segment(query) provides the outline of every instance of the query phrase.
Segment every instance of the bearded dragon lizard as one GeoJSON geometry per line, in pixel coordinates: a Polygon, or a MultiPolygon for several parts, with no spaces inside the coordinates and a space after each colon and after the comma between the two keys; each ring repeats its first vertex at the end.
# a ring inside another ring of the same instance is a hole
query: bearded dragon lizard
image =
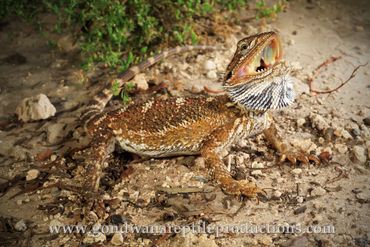
{"type": "MultiPolygon", "coordinates": [[[[166,99],[153,99],[141,104],[133,104],[127,107],[106,113],[99,113],[112,96],[106,91],[101,93],[94,101],[95,106],[88,109],[83,115],[86,130],[92,139],[91,147],[85,151],[87,177],[86,186],[98,190],[104,162],[107,157],[114,149],[114,144],[118,142],[122,149],[139,155],[143,157],[166,157],[184,155],[201,155],[204,159],[212,177],[227,194],[240,195],[251,198],[263,191],[253,183],[244,180],[238,181],[232,178],[222,160],[221,153],[223,149],[227,148],[238,139],[250,137],[262,133],[271,144],[280,154],[282,160],[287,158],[294,163],[298,160],[305,163],[310,160],[319,161],[315,156],[299,153],[289,152],[278,135],[275,127],[272,123],[268,111],[286,107],[294,101],[294,93],[292,81],[288,68],[282,60],[282,51],[280,42],[277,32],[267,32],[244,38],[238,42],[236,51],[226,70],[223,84],[227,95],[213,96],[177,97],[166,99]]],[[[136,73],[137,68],[129,70],[120,82],[121,85],[136,73]]]]}

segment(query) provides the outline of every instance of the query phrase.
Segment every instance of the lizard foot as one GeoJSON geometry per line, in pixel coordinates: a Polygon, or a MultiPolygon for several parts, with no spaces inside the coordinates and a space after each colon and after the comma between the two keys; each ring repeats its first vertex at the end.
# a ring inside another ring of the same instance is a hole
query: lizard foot
{"type": "Polygon", "coordinates": [[[249,182],[245,180],[235,181],[233,180],[226,184],[223,184],[223,190],[228,194],[239,196],[244,196],[248,198],[256,198],[258,194],[263,194],[265,196],[266,192],[259,188],[253,183],[249,182]]]}
{"type": "Polygon", "coordinates": [[[291,164],[296,165],[298,160],[301,163],[306,165],[307,164],[311,161],[312,161],[317,165],[321,163],[320,159],[317,156],[309,154],[303,151],[298,152],[294,152],[286,151],[288,152],[284,152],[280,157],[280,161],[282,162],[288,160],[291,164]]]}

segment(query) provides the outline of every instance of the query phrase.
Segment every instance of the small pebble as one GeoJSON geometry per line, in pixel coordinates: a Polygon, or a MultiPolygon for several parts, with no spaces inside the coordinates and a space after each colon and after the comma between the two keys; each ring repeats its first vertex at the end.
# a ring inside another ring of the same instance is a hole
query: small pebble
{"type": "Polygon", "coordinates": [[[304,118],[298,118],[297,121],[297,126],[300,127],[304,125],[306,121],[304,118]]]}
{"type": "Polygon", "coordinates": [[[368,194],[363,192],[359,192],[361,193],[358,193],[355,195],[357,200],[361,203],[366,203],[370,202],[370,198],[368,194]]]}
{"type": "Polygon", "coordinates": [[[102,233],[98,232],[94,234],[92,233],[87,233],[82,241],[85,244],[91,244],[99,242],[104,242],[106,240],[106,236],[102,233]]]}
{"type": "Polygon", "coordinates": [[[270,246],[272,244],[272,240],[270,236],[264,235],[263,235],[259,238],[258,242],[264,246],[270,246]]]}
{"type": "Polygon", "coordinates": [[[344,154],[347,153],[348,149],[348,147],[344,144],[335,144],[334,146],[338,151],[340,154],[344,154]]]}
{"type": "Polygon", "coordinates": [[[297,199],[297,203],[303,203],[304,199],[302,196],[298,196],[297,199]]]}
{"type": "Polygon", "coordinates": [[[365,163],[367,158],[366,159],[365,150],[362,146],[354,146],[352,151],[353,157],[353,161],[357,163],[361,163],[361,164],[365,163]]]}
{"type": "Polygon", "coordinates": [[[293,211],[294,215],[297,215],[303,213],[307,210],[307,206],[305,205],[300,207],[299,207],[293,211]]]}
{"type": "Polygon", "coordinates": [[[258,162],[254,161],[251,166],[252,168],[257,169],[261,169],[265,167],[263,163],[258,162]]]}
{"type": "Polygon", "coordinates": [[[251,175],[256,177],[264,175],[263,174],[261,170],[253,170],[251,173],[251,175]]]}
{"type": "Polygon", "coordinates": [[[318,141],[320,144],[324,144],[325,140],[323,137],[319,137],[318,141]]]}
{"type": "Polygon", "coordinates": [[[215,62],[211,60],[206,60],[208,61],[205,61],[204,65],[204,69],[207,71],[216,70],[216,66],[217,67],[215,62]]]}
{"type": "Polygon", "coordinates": [[[326,194],[326,190],[321,187],[318,187],[314,188],[311,192],[311,196],[321,196],[326,194]]]}
{"type": "Polygon", "coordinates": [[[311,116],[310,114],[310,118],[312,123],[312,127],[317,128],[319,130],[324,130],[329,128],[329,125],[324,118],[320,115],[316,114],[312,114],[311,116]]]}
{"type": "Polygon", "coordinates": [[[132,83],[137,86],[137,89],[144,91],[148,89],[149,87],[147,80],[144,73],[139,73],[141,74],[137,74],[133,79],[134,80],[131,80],[132,83]]]}
{"type": "Polygon", "coordinates": [[[40,171],[36,169],[32,169],[28,171],[26,177],[26,181],[29,181],[37,178],[38,177],[40,172],[38,172],[40,171]]]}
{"type": "Polygon", "coordinates": [[[294,169],[290,172],[294,175],[300,175],[302,173],[302,169],[300,168],[296,168],[294,169]]]}
{"type": "Polygon", "coordinates": [[[27,230],[27,226],[24,220],[22,219],[18,221],[14,226],[15,230],[19,231],[23,231],[27,230]]]}
{"type": "Polygon", "coordinates": [[[122,234],[120,232],[116,232],[116,234],[115,232],[111,240],[111,242],[112,244],[118,246],[122,245],[124,241],[122,240],[124,240],[122,234]]]}
{"type": "Polygon", "coordinates": [[[295,44],[295,40],[293,39],[289,39],[287,43],[289,45],[294,45],[295,44]]]}
{"type": "Polygon", "coordinates": [[[207,78],[212,79],[217,79],[217,75],[216,71],[212,70],[211,70],[207,72],[207,78]]]}
{"type": "Polygon", "coordinates": [[[367,117],[363,119],[363,121],[366,126],[370,126],[370,117],[367,117]]]}
{"type": "Polygon", "coordinates": [[[348,139],[353,139],[352,135],[346,130],[343,130],[342,135],[343,138],[348,139]]]}
{"type": "Polygon", "coordinates": [[[50,160],[53,161],[55,161],[57,159],[57,155],[54,154],[50,156],[50,160]]]}
{"type": "Polygon", "coordinates": [[[281,192],[277,190],[278,191],[274,191],[273,196],[273,198],[279,199],[281,197],[282,193],[283,192],[281,192]]]}
{"type": "Polygon", "coordinates": [[[361,134],[360,129],[358,128],[353,128],[352,130],[351,128],[351,133],[356,137],[360,136],[361,134]]]}
{"type": "Polygon", "coordinates": [[[359,25],[356,25],[355,28],[356,31],[360,32],[364,31],[364,27],[359,25]]]}
{"type": "Polygon", "coordinates": [[[237,145],[241,148],[248,146],[247,145],[247,143],[245,139],[242,139],[238,141],[237,145]]]}

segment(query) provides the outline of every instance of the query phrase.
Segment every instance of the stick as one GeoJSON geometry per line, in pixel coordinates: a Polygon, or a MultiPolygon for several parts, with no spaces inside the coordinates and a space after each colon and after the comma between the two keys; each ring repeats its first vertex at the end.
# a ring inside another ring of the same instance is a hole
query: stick
{"type": "Polygon", "coordinates": [[[310,91],[310,92],[314,91],[312,89],[312,85],[314,78],[318,75],[320,70],[324,67],[326,67],[330,64],[342,58],[340,57],[342,56],[336,56],[338,57],[332,56],[331,57],[319,65],[313,72],[313,74],[311,78],[309,78],[307,83],[308,83],[310,91]]]}
{"type": "Polygon", "coordinates": [[[314,89],[310,88],[311,93],[322,94],[329,94],[333,92],[338,90],[346,84],[352,79],[355,77],[357,72],[360,67],[363,67],[367,65],[368,63],[367,61],[367,63],[359,65],[353,70],[350,76],[347,80],[342,83],[337,87],[336,88],[325,91],[321,91],[313,90],[314,89]]]}

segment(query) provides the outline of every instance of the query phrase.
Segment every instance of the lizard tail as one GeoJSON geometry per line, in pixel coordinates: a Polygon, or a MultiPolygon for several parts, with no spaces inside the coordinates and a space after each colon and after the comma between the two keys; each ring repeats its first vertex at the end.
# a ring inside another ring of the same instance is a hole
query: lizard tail
{"type": "Polygon", "coordinates": [[[107,86],[92,99],[88,104],[87,108],[83,112],[80,117],[82,123],[85,129],[88,130],[88,127],[92,120],[96,118],[102,112],[106,105],[113,96],[113,93],[111,89],[113,82],[118,83],[120,88],[122,88],[124,84],[133,78],[138,74],[143,72],[146,69],[157,63],[163,59],[173,55],[191,51],[196,50],[215,50],[216,48],[212,46],[197,45],[195,46],[190,46],[176,47],[165,51],[142,62],[137,65],[131,67],[124,72],[118,75],[116,79],[107,84],[107,86]]]}

